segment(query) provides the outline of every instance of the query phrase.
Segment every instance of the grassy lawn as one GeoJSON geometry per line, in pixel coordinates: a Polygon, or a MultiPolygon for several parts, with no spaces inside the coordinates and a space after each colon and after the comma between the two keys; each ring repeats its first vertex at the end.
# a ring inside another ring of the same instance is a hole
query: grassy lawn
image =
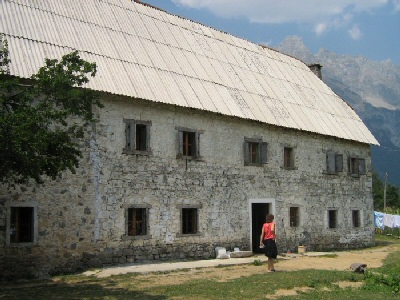
{"type": "MultiPolygon", "coordinates": [[[[400,246],[397,252],[390,253],[381,268],[371,269],[365,275],[344,271],[311,270],[287,272],[277,272],[268,276],[264,274],[243,275],[239,278],[223,281],[205,277],[198,279],[184,280],[185,272],[180,271],[181,275],[174,277],[181,278],[182,282],[176,281],[169,284],[158,284],[156,279],[172,277],[175,272],[158,274],[144,275],[131,274],[114,276],[101,279],[93,276],[87,277],[79,275],[58,276],[47,282],[26,282],[17,286],[0,283],[0,299],[104,299],[151,299],[155,300],[168,299],[320,299],[328,300],[333,299],[400,299],[400,246]],[[347,285],[339,287],[338,283],[346,282],[347,285]]],[[[393,237],[377,236],[378,245],[396,244],[400,245],[400,240],[393,237]]],[[[230,271],[229,267],[224,269],[230,271]]],[[[219,272],[214,270],[209,272],[219,272]]]]}

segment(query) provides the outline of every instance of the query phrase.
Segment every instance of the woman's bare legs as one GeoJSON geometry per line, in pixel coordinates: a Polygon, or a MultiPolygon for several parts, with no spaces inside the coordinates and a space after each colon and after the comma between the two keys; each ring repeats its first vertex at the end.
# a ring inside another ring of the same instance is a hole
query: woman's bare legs
{"type": "Polygon", "coordinates": [[[274,266],[274,262],[272,258],[268,258],[268,270],[271,271],[275,271],[274,266]]]}

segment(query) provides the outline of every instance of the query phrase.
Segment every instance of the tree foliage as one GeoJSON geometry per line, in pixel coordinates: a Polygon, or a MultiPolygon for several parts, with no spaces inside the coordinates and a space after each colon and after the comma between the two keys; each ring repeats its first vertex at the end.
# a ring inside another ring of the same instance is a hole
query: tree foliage
{"type": "Polygon", "coordinates": [[[102,107],[98,99],[98,95],[95,91],[83,88],[83,85],[89,82],[89,77],[94,77],[96,73],[96,64],[87,62],[79,57],[77,50],[62,57],[60,61],[53,59],[46,59],[43,67],[28,80],[10,76],[10,61],[8,57],[7,41],[1,37],[0,42],[0,172],[0,182],[10,185],[17,183],[26,183],[29,179],[33,179],[38,183],[43,183],[43,176],[46,175],[53,179],[57,178],[62,172],[68,169],[74,172],[82,155],[78,143],[83,136],[84,127],[96,120],[93,111],[94,106],[102,107]]]}
{"type": "MultiPolygon", "coordinates": [[[[376,172],[373,172],[372,178],[373,182],[374,209],[380,211],[384,211],[384,195],[385,183],[381,180],[376,172]]],[[[386,187],[386,208],[396,209],[400,209],[400,195],[398,187],[387,182],[386,187]]]]}

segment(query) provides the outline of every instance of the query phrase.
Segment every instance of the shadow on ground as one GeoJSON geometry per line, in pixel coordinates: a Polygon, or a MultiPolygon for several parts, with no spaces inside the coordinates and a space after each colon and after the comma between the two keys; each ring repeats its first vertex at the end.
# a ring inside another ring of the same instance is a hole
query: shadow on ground
{"type": "Polygon", "coordinates": [[[89,283],[71,283],[57,282],[59,283],[50,282],[33,285],[17,285],[11,284],[7,286],[3,285],[0,289],[0,299],[14,300],[27,299],[47,299],[51,300],[64,299],[103,299],[106,297],[112,299],[138,299],[161,300],[167,299],[167,297],[160,295],[153,295],[140,291],[126,289],[118,287],[111,280],[107,284],[89,283]]]}

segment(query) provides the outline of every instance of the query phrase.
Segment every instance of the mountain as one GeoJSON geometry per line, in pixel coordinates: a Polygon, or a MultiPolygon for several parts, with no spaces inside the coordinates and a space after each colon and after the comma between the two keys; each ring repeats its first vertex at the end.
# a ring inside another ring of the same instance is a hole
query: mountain
{"type": "Polygon", "coordinates": [[[276,49],[282,52],[297,58],[308,64],[317,63],[322,65],[322,76],[324,81],[335,93],[352,106],[382,146],[372,146],[372,165],[383,180],[386,171],[388,174],[388,182],[400,187],[400,66],[394,64],[390,61],[373,61],[361,56],[340,55],[322,48],[315,55],[306,47],[301,37],[295,36],[288,36],[276,49]]]}

